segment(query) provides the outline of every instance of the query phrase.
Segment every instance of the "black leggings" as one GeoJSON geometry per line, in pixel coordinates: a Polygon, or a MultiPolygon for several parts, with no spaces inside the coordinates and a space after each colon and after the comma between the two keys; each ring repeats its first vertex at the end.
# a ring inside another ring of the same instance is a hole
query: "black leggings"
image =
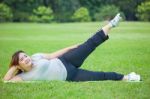
{"type": "Polygon", "coordinates": [[[77,47],[78,48],[75,48],[67,52],[60,57],[58,58],[62,61],[66,68],[67,72],[67,79],[65,80],[70,81],[89,81],[106,80],[120,80],[124,77],[122,76],[124,75],[113,72],[100,72],[90,71],[78,68],[83,64],[83,63],[86,58],[94,51],[96,47],[103,43],[104,41],[108,39],[108,35],[107,37],[104,33],[102,29],[101,31],[99,31],[90,38],[85,42],[77,47]]]}

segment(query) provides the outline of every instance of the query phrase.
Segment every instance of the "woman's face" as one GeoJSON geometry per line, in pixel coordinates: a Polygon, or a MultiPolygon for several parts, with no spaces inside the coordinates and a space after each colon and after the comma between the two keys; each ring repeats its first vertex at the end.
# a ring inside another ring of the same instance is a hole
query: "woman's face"
{"type": "Polygon", "coordinates": [[[20,53],[19,56],[19,60],[18,64],[19,62],[19,67],[18,68],[24,71],[30,71],[32,68],[32,61],[30,56],[29,56],[25,53],[20,53]]]}

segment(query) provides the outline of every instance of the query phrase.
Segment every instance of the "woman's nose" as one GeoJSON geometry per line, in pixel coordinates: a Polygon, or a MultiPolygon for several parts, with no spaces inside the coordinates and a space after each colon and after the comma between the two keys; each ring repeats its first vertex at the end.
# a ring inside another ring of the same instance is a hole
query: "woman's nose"
{"type": "Polygon", "coordinates": [[[25,58],[25,63],[29,62],[28,61],[28,58],[25,58]]]}

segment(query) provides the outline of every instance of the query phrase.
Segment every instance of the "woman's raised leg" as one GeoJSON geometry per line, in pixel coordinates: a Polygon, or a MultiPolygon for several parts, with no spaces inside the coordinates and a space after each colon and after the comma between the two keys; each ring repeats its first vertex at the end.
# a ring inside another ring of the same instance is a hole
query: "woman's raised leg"
{"type": "Polygon", "coordinates": [[[75,48],[64,54],[62,57],[66,60],[72,64],[77,67],[80,67],[84,61],[90,54],[91,53],[95,50],[95,48],[109,38],[108,37],[108,36],[105,35],[103,31],[104,30],[102,30],[98,32],[90,38],[85,42],[77,47],[78,48],[75,48]]]}
{"type": "Polygon", "coordinates": [[[114,19],[109,22],[109,24],[108,24],[103,27],[102,28],[101,30],[97,32],[85,42],[77,47],[77,48],[71,50],[63,55],[62,57],[69,62],[78,68],[79,67],[81,66],[84,61],[90,54],[91,53],[95,50],[95,48],[101,44],[106,40],[108,39],[108,34],[112,27],[115,27],[118,23],[120,19],[120,15],[118,14],[117,14],[114,19]]]}

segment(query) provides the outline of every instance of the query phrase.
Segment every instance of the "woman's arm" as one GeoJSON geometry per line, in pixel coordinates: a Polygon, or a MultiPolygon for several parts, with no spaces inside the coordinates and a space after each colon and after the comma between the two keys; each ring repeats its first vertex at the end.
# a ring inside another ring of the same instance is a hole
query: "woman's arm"
{"type": "Polygon", "coordinates": [[[13,78],[18,70],[17,66],[12,66],[5,75],[3,79],[7,81],[13,78]]]}
{"type": "Polygon", "coordinates": [[[9,82],[14,81],[24,81],[20,78],[22,77],[16,76],[16,74],[18,71],[18,70],[17,66],[12,66],[5,75],[3,79],[5,81],[11,81],[9,82]]]}
{"type": "Polygon", "coordinates": [[[44,58],[49,59],[57,58],[58,57],[71,50],[72,49],[76,48],[80,45],[78,44],[76,45],[74,45],[60,50],[53,53],[48,54],[44,54],[44,58]]]}
{"type": "Polygon", "coordinates": [[[17,76],[13,77],[13,78],[9,80],[4,80],[3,78],[3,82],[6,83],[11,82],[15,83],[18,82],[22,82],[23,81],[21,77],[17,76]]]}
{"type": "Polygon", "coordinates": [[[13,78],[8,81],[11,81],[18,82],[23,81],[21,77],[17,76],[13,77],[13,78]]]}

